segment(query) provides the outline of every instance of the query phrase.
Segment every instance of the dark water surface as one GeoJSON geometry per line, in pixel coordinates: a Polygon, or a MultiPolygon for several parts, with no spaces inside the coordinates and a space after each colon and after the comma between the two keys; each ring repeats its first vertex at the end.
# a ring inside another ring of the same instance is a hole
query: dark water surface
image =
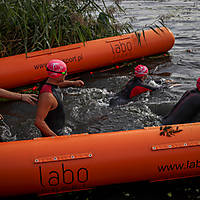
{"type": "MultiPolygon", "coordinates": [[[[126,14],[118,16],[119,21],[124,22],[132,19],[134,30],[141,30],[143,26],[151,24],[159,17],[163,17],[166,25],[175,34],[175,45],[169,52],[171,56],[148,58],[134,62],[132,66],[111,71],[95,73],[93,75],[85,74],[80,77],[86,82],[84,88],[68,88],[63,90],[66,114],[66,129],[72,134],[84,132],[94,133],[142,128],[146,126],[155,126],[159,125],[161,116],[165,115],[172,106],[186,90],[194,87],[196,83],[196,79],[200,76],[200,13],[200,1],[174,0],[135,1],[131,0],[124,0],[121,4],[126,10],[126,14]],[[146,65],[150,68],[150,72],[154,74],[152,77],[160,80],[169,79],[180,85],[153,93],[147,93],[137,98],[134,102],[130,102],[128,105],[112,108],[108,106],[109,100],[113,95],[121,89],[132,76],[133,65],[142,64],[146,65]]],[[[118,186],[113,188],[107,187],[88,192],[81,192],[77,194],[70,194],[55,196],[50,198],[46,197],[40,198],[44,199],[121,199],[196,199],[200,199],[200,187],[198,179],[197,183],[190,187],[191,182],[187,181],[176,184],[171,184],[165,183],[153,185],[139,185],[118,186]]],[[[35,112],[35,107],[21,102],[6,102],[1,104],[0,112],[4,115],[5,121],[9,126],[12,135],[16,135],[16,139],[30,139],[40,136],[39,131],[35,128],[33,123],[35,112]]],[[[4,137],[9,140],[10,136],[7,137],[4,129],[4,137]]],[[[29,199],[39,199],[35,197],[29,199]]]]}

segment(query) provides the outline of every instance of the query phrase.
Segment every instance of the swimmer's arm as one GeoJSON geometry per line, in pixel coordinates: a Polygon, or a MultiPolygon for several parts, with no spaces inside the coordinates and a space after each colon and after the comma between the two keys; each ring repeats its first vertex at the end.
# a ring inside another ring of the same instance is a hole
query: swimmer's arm
{"type": "Polygon", "coordinates": [[[35,94],[22,94],[14,92],[13,92],[0,88],[0,97],[9,99],[14,100],[19,100],[24,101],[30,104],[35,104],[34,101],[37,101],[37,95],[35,94]]]}
{"type": "Polygon", "coordinates": [[[181,84],[174,83],[174,81],[169,79],[166,79],[162,80],[153,80],[149,81],[149,84],[153,87],[155,87],[155,90],[159,89],[163,89],[170,88],[175,86],[179,86],[181,84]]]}
{"type": "Polygon", "coordinates": [[[60,88],[65,87],[69,87],[74,86],[79,87],[84,86],[84,82],[82,80],[78,80],[74,81],[65,80],[64,82],[59,83],[59,87],[62,87],[60,88]]]}
{"type": "Polygon", "coordinates": [[[52,98],[51,98],[49,93],[44,93],[42,94],[41,94],[38,101],[38,105],[36,114],[35,123],[34,123],[37,128],[46,136],[56,136],[56,135],[49,127],[44,120],[45,120],[46,117],[49,111],[51,110],[52,106],[52,98]]]}
{"type": "Polygon", "coordinates": [[[0,88],[0,97],[10,99],[17,100],[21,100],[21,94],[13,92],[0,88]]]}
{"type": "Polygon", "coordinates": [[[142,92],[150,91],[150,92],[154,91],[158,89],[160,89],[160,87],[153,86],[149,84],[141,84],[140,87],[144,90],[142,92]]]}
{"type": "Polygon", "coordinates": [[[151,88],[152,91],[154,91],[158,89],[161,89],[163,86],[159,83],[153,80],[152,79],[149,83],[149,86],[147,87],[151,88]]]}

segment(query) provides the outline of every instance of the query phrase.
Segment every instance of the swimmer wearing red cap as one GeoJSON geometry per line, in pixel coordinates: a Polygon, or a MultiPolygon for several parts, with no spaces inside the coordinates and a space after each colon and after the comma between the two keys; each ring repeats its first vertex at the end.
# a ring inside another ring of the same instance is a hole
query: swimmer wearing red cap
{"type": "Polygon", "coordinates": [[[189,123],[196,122],[197,119],[196,118],[200,112],[200,78],[198,78],[196,84],[196,88],[191,89],[186,91],[177,103],[167,115],[163,118],[162,122],[164,125],[177,124],[189,123]]]}
{"type": "Polygon", "coordinates": [[[144,83],[145,79],[147,79],[148,73],[148,69],[146,66],[142,65],[139,65],[135,67],[134,73],[134,77],[128,82],[123,90],[116,94],[116,96],[110,100],[110,106],[113,106],[120,105],[128,103],[131,99],[145,92],[150,91],[154,91],[161,87],[155,87],[148,85],[144,83]]]}
{"type": "Polygon", "coordinates": [[[41,132],[43,136],[52,136],[61,135],[65,134],[63,129],[64,127],[65,119],[65,115],[63,103],[63,95],[61,90],[60,87],[64,87],[75,86],[80,87],[84,85],[84,82],[80,80],[72,81],[65,80],[65,78],[67,74],[67,67],[66,65],[63,61],[55,59],[50,61],[47,65],[47,69],[48,77],[47,81],[41,86],[38,103],[35,121],[35,125],[41,132]]]}

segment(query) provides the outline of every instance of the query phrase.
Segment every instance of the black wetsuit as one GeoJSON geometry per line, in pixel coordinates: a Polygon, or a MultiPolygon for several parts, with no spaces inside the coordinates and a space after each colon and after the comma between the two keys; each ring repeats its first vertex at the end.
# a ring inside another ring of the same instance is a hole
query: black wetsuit
{"type": "Polygon", "coordinates": [[[46,118],[45,117],[45,121],[51,130],[58,135],[62,135],[65,134],[63,129],[64,127],[65,119],[65,115],[63,101],[63,95],[60,88],[57,86],[52,84],[46,83],[41,87],[40,94],[46,92],[52,93],[56,99],[58,103],[58,107],[57,105],[56,109],[49,111],[46,118]]]}
{"type": "Polygon", "coordinates": [[[110,102],[110,106],[113,106],[125,104],[129,102],[132,98],[138,95],[148,91],[154,91],[159,88],[155,87],[153,87],[148,85],[143,82],[140,78],[135,77],[132,79],[128,81],[130,82],[128,82],[123,90],[116,94],[116,96],[111,99],[110,102]]]}
{"type": "Polygon", "coordinates": [[[200,92],[197,90],[199,89],[194,89],[186,91],[178,102],[169,113],[168,115],[163,118],[162,123],[165,125],[176,124],[189,123],[193,122],[194,119],[200,111],[200,92]]]}

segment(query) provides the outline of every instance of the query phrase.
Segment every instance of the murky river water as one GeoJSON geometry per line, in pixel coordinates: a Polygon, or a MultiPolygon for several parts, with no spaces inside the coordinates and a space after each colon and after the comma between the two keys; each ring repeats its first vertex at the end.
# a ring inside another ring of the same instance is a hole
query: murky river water
{"type": "MultiPolygon", "coordinates": [[[[200,75],[200,31],[199,27],[200,11],[200,1],[184,0],[157,0],[153,1],[149,0],[143,1],[124,0],[120,5],[126,9],[126,14],[118,16],[119,21],[128,21],[131,17],[134,30],[141,30],[143,26],[151,24],[159,17],[163,18],[167,27],[169,27],[175,36],[175,46],[169,51],[170,56],[150,58],[137,61],[133,66],[137,64],[146,64],[154,75],[152,77],[158,79],[169,79],[181,85],[172,88],[168,88],[154,93],[147,93],[139,97],[134,101],[126,105],[112,108],[108,106],[109,100],[113,95],[121,89],[132,76],[133,67],[131,66],[106,72],[94,73],[93,75],[85,74],[80,77],[85,83],[84,88],[68,88],[63,90],[65,107],[67,117],[66,122],[66,128],[71,134],[85,132],[94,133],[142,128],[145,126],[155,126],[160,124],[160,117],[167,113],[167,112],[186,90],[195,86],[196,80],[200,75]]],[[[0,112],[4,115],[5,121],[9,126],[12,134],[18,139],[30,139],[34,137],[40,136],[39,131],[34,127],[33,123],[35,111],[35,107],[19,102],[7,102],[1,104],[0,112]]],[[[124,198],[118,199],[137,199],[124,195],[124,198]]],[[[101,199],[109,199],[107,195],[101,199]]]]}

